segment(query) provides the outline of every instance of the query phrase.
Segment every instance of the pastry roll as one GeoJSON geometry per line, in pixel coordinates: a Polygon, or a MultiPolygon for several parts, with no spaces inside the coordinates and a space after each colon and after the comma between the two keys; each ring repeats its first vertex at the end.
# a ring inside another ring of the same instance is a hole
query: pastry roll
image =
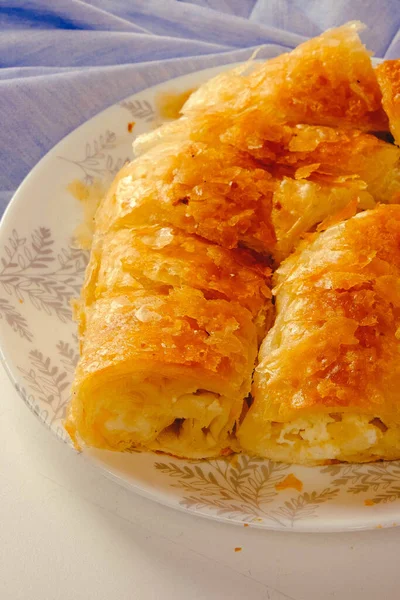
{"type": "Polygon", "coordinates": [[[300,125],[290,126],[266,121],[261,112],[250,112],[238,119],[221,137],[221,141],[246,151],[274,176],[278,178],[289,176],[297,180],[306,179],[329,185],[349,185],[353,183],[359,184],[360,189],[367,189],[378,202],[391,202],[394,195],[400,192],[400,149],[372,135],[353,129],[342,129],[320,126],[300,125]]]}
{"type": "Polygon", "coordinates": [[[246,250],[238,248],[230,250],[208,242],[203,239],[169,227],[155,226],[138,230],[122,229],[99,238],[95,238],[83,290],[85,307],[111,293],[119,294],[144,288],[156,292],[164,292],[171,288],[187,286],[201,291],[206,299],[216,299],[237,302],[251,313],[261,337],[265,334],[271,318],[271,301],[270,279],[271,271],[269,261],[246,250]]]}
{"type": "Polygon", "coordinates": [[[276,178],[290,176],[296,179],[311,179],[330,184],[350,182],[355,179],[364,182],[377,201],[390,202],[392,195],[400,190],[400,149],[374,136],[355,129],[298,124],[293,126],[280,122],[275,116],[253,108],[241,114],[236,114],[227,110],[222,113],[203,115],[190,119],[183,117],[175,122],[166,124],[159,129],[139,137],[134,144],[135,153],[139,155],[160,144],[179,139],[183,141],[191,141],[198,144],[209,143],[236,148],[237,152],[245,153],[251,157],[276,178]]]}
{"type": "Polygon", "coordinates": [[[207,300],[200,291],[189,288],[179,288],[151,294],[147,289],[139,289],[101,298],[84,309],[85,317],[84,334],[81,339],[81,358],[76,371],[72,400],[66,424],[67,429],[77,443],[108,449],[123,451],[137,447],[163,451],[179,456],[198,458],[220,455],[229,450],[234,443],[232,434],[243,410],[243,398],[247,396],[257,349],[257,336],[250,312],[237,303],[224,300],[207,300]]]}
{"type": "Polygon", "coordinates": [[[267,114],[276,115],[280,120],[290,123],[301,123],[355,128],[369,131],[388,131],[387,118],[381,106],[381,94],[368,52],[360,40],[358,33],[365,26],[355,21],[325,32],[321,35],[305,42],[289,53],[283,54],[261,64],[251,62],[232,71],[218,75],[193,93],[183,107],[182,112],[186,117],[203,111],[206,104],[208,110],[223,111],[232,108],[238,113],[249,108],[258,108],[267,114]]]}
{"type": "Polygon", "coordinates": [[[273,187],[269,173],[259,168],[254,160],[234,149],[214,149],[211,145],[179,142],[159,145],[122,169],[96,213],[92,251],[80,300],[74,306],[79,328],[81,358],[76,371],[66,427],[77,446],[86,445],[121,451],[137,448],[161,451],[188,458],[202,458],[222,455],[238,447],[234,433],[246,407],[258,345],[271,323],[270,259],[275,243],[275,235],[271,219],[273,187]]]}
{"type": "Polygon", "coordinates": [[[382,105],[389,119],[389,124],[390,130],[394,138],[396,144],[400,146],[400,59],[384,61],[376,69],[376,74],[382,93],[382,105]]]}
{"type": "MultiPolygon", "coordinates": [[[[204,145],[211,144],[225,152],[235,151],[253,161],[267,173],[266,187],[272,188],[272,222],[277,242],[272,253],[277,264],[287,256],[307,232],[311,231],[324,220],[340,213],[350,205],[355,207],[355,211],[373,208],[376,202],[397,202],[400,192],[400,149],[373,136],[354,129],[335,129],[327,126],[299,125],[291,126],[278,122],[261,111],[250,110],[237,116],[228,110],[223,113],[210,113],[189,118],[184,117],[173,123],[168,123],[156,131],[140,137],[135,144],[135,152],[154,152],[165,144],[171,144],[174,138],[184,144],[204,145]]],[[[245,242],[252,247],[258,247],[253,240],[245,242]]]]}
{"type": "Polygon", "coordinates": [[[174,142],[160,143],[122,169],[98,210],[96,217],[96,230],[98,234],[122,228],[136,229],[160,224],[173,226],[191,234],[195,234],[227,248],[234,248],[240,245],[265,254],[271,253],[275,243],[275,235],[270,217],[272,208],[272,196],[274,188],[272,177],[267,170],[262,169],[252,157],[232,147],[207,143],[195,143],[178,139],[174,142]]]}
{"type": "Polygon", "coordinates": [[[258,115],[250,114],[240,118],[221,136],[221,141],[245,150],[270,172],[276,184],[272,202],[272,220],[277,241],[273,256],[278,263],[292,251],[307,232],[312,231],[324,220],[337,214],[350,205],[355,205],[355,211],[373,208],[376,202],[397,202],[400,192],[400,149],[371,135],[350,129],[334,129],[330,127],[299,125],[292,127],[275,123],[268,124],[258,115]],[[256,128],[252,132],[251,125],[256,128]]]}
{"type": "Polygon", "coordinates": [[[338,185],[334,186],[305,180],[300,180],[284,177],[278,185],[273,197],[273,203],[272,220],[275,230],[277,241],[274,253],[275,262],[279,264],[281,260],[285,259],[307,233],[315,229],[315,225],[321,230],[331,221],[341,221],[355,214],[358,210],[375,208],[375,201],[373,196],[353,183],[342,186],[338,185]]]}
{"type": "Polygon", "coordinates": [[[246,452],[280,461],[310,465],[336,461],[361,462],[400,458],[400,205],[387,205],[361,213],[316,235],[313,241],[304,244],[280,266],[275,275],[276,320],[261,347],[254,379],[253,395],[254,401],[238,433],[240,444],[246,452]]]}

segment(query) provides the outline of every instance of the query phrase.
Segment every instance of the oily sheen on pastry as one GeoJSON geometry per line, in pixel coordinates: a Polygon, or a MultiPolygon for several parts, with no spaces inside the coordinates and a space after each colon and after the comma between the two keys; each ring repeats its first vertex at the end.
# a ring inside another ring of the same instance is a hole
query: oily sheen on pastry
{"type": "MultiPolygon", "coordinates": [[[[127,452],[135,448],[161,451],[188,458],[208,458],[240,450],[291,462],[316,463],[331,460],[367,460],[398,455],[390,433],[398,426],[387,416],[383,392],[391,358],[383,340],[380,346],[357,345],[357,326],[380,328],[381,311],[365,299],[379,296],[387,276],[396,289],[396,261],[370,258],[381,251],[380,234],[394,252],[400,191],[400,149],[385,140],[390,129],[396,138],[397,114],[393,68],[375,70],[357,32],[364,26],[355,21],[301,44],[296,50],[261,63],[252,61],[221,74],[197,89],[184,104],[180,117],[134,140],[135,159],[120,170],[96,212],[89,264],[81,294],[75,305],[80,341],[80,357],[65,425],[77,447],[90,446],[127,452]],[[353,380],[336,386],[336,371],[326,372],[322,384],[315,369],[317,345],[298,342],[317,336],[326,361],[341,361],[341,338],[346,341],[360,381],[374,380],[357,398],[351,395],[353,380]],[[347,428],[360,421],[360,445],[348,446],[347,428]],[[305,422],[299,397],[307,392],[309,415],[305,422]],[[275,276],[277,317],[271,290],[271,273],[279,267],[275,276]],[[382,411],[371,409],[378,389],[382,411]],[[319,432],[327,443],[321,451],[319,432]],[[382,361],[373,361],[383,347],[382,361]]],[[[381,330],[393,337],[394,320],[381,330]]]]}
{"type": "Polygon", "coordinates": [[[325,464],[332,460],[363,462],[381,459],[400,459],[400,205],[394,205],[363,212],[322,232],[284,261],[275,274],[276,321],[262,344],[254,378],[253,395],[254,401],[241,426],[238,436],[243,449],[250,453],[280,461],[305,464],[325,464]]]}
{"type": "Polygon", "coordinates": [[[81,349],[66,426],[76,443],[122,451],[140,447],[192,458],[219,456],[236,447],[234,432],[242,414],[249,391],[258,345],[272,321],[269,256],[275,243],[275,235],[271,221],[272,197],[270,175],[258,167],[251,158],[227,147],[223,153],[211,146],[196,147],[190,142],[158,146],[122,169],[97,211],[91,255],[80,300],[76,303],[81,349]]]}

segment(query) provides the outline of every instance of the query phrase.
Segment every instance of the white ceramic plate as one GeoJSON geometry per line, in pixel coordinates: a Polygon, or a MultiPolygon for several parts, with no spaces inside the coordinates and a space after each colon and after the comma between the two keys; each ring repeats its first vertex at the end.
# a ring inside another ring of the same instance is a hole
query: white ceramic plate
{"type": "MultiPolygon", "coordinates": [[[[110,180],[126,159],[132,157],[131,145],[134,136],[152,128],[157,117],[156,99],[161,92],[182,92],[197,86],[221,70],[216,68],[185,76],[136,94],[104,111],[78,128],[50,151],[32,171],[17,191],[0,225],[0,336],[4,364],[20,396],[43,423],[64,443],[70,444],[62,424],[77,355],[77,341],[69,304],[70,297],[78,295],[88,256],[69,247],[72,233],[82,218],[80,205],[67,190],[68,184],[77,179],[88,181],[101,178],[110,180]],[[129,133],[127,124],[136,122],[133,133],[129,133]]],[[[271,529],[311,531],[349,530],[397,525],[400,520],[400,463],[307,468],[273,463],[240,455],[231,459],[191,462],[160,455],[141,453],[122,454],[93,450],[85,452],[87,459],[121,484],[152,499],[172,507],[219,520],[271,529]]]]}

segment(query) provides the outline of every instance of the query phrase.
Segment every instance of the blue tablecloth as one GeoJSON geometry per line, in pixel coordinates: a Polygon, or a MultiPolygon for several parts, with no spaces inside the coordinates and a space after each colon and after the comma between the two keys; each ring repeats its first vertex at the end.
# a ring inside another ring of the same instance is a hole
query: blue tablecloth
{"type": "Polygon", "coordinates": [[[362,37],[377,56],[392,58],[400,57],[400,0],[85,0],[0,0],[0,215],[3,211],[15,189],[38,160],[65,135],[102,109],[137,91],[177,76],[214,65],[246,59],[255,47],[264,45],[260,57],[267,57],[288,49],[328,28],[353,19],[363,20],[369,27],[362,37]]]}

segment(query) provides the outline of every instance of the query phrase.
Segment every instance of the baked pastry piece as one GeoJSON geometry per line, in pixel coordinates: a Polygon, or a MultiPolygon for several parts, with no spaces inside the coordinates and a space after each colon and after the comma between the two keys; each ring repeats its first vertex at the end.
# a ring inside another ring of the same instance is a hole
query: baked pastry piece
{"type": "Polygon", "coordinates": [[[255,372],[253,392],[254,401],[238,433],[239,441],[246,452],[280,461],[310,465],[328,463],[333,460],[360,462],[400,458],[400,206],[392,205],[366,211],[317,235],[311,242],[306,243],[284,262],[275,274],[276,321],[260,348],[259,363],[255,372]]]}
{"type": "Polygon", "coordinates": [[[234,432],[245,407],[244,399],[248,396],[258,345],[269,327],[272,317],[269,258],[275,239],[271,218],[272,199],[271,176],[235,149],[218,150],[211,146],[175,143],[159,146],[122,169],[96,213],[93,246],[80,301],[75,306],[81,345],[81,357],[76,371],[72,398],[65,425],[76,444],[122,451],[143,448],[162,451],[189,458],[213,457],[230,452],[237,447],[234,432]]]}
{"type": "Polygon", "coordinates": [[[382,105],[389,119],[390,130],[394,138],[396,144],[400,146],[400,59],[384,61],[376,69],[376,74],[382,93],[382,105]]]}
{"type": "MultiPolygon", "coordinates": [[[[388,129],[388,122],[381,105],[381,92],[367,52],[358,37],[359,24],[351,23],[307,42],[290,53],[255,66],[249,74],[242,67],[223,73],[199,88],[184,105],[182,118],[138,138],[134,144],[135,153],[143,158],[169,144],[185,144],[200,148],[207,143],[228,153],[235,151],[248,161],[252,160],[271,177],[264,181],[265,188],[273,188],[272,217],[277,243],[273,250],[276,264],[285,258],[307,232],[335,214],[350,214],[347,207],[354,206],[354,212],[374,207],[376,202],[397,202],[400,194],[400,149],[364,131],[370,129],[388,129]]],[[[253,239],[246,239],[245,244],[260,249],[253,239]]]]}
{"type": "MultiPolygon", "coordinates": [[[[263,202],[269,202],[268,190],[272,189],[272,222],[277,243],[272,252],[277,263],[286,257],[306,232],[310,231],[325,219],[342,211],[350,204],[355,206],[355,211],[374,207],[375,202],[397,202],[400,192],[400,149],[373,136],[354,129],[338,129],[324,126],[302,125],[289,126],[266,118],[260,110],[250,110],[237,116],[227,110],[222,114],[211,114],[190,118],[182,118],[138,139],[134,148],[139,152],[146,151],[141,160],[176,139],[183,145],[192,142],[194,147],[201,147],[205,144],[212,144],[227,153],[237,152],[250,164],[254,163],[266,173],[263,180],[265,193],[263,202]]],[[[246,238],[244,242],[255,248],[260,248],[254,239],[246,238]]]]}
{"type": "Polygon", "coordinates": [[[294,126],[283,125],[272,121],[268,122],[260,111],[254,111],[240,117],[221,136],[221,141],[246,151],[276,177],[290,176],[296,179],[307,179],[331,185],[362,182],[359,189],[367,189],[379,202],[391,202],[394,193],[400,191],[400,150],[391,144],[358,130],[299,124],[294,126]]]}
{"type": "Polygon", "coordinates": [[[85,307],[108,295],[143,289],[163,293],[170,288],[190,287],[201,291],[206,299],[237,302],[251,313],[260,336],[264,335],[270,324],[271,312],[270,268],[268,261],[243,249],[238,248],[229,250],[198,237],[170,227],[154,226],[138,230],[122,229],[96,238],[92,250],[83,291],[83,298],[85,307]]]}
{"type": "Polygon", "coordinates": [[[319,229],[324,229],[329,224],[342,221],[354,215],[358,210],[374,208],[375,201],[372,195],[365,190],[360,188],[356,182],[349,182],[345,185],[331,185],[304,180],[300,180],[284,177],[279,183],[273,197],[272,221],[276,232],[277,242],[273,254],[277,264],[288,256],[293,249],[297,246],[306,233],[314,230],[317,225],[319,229]]]}
{"type": "Polygon", "coordinates": [[[241,245],[263,253],[271,253],[275,243],[275,236],[271,220],[272,198],[274,186],[270,173],[261,168],[251,156],[235,148],[224,145],[214,145],[212,139],[199,143],[178,139],[177,141],[157,144],[147,152],[123,168],[117,176],[96,215],[96,230],[99,234],[122,228],[138,229],[153,225],[165,224],[202,237],[226,248],[234,248],[241,245]]]}
{"type": "Polygon", "coordinates": [[[387,118],[381,106],[381,94],[369,56],[357,33],[365,27],[360,22],[354,21],[335,29],[328,30],[318,37],[308,40],[289,53],[283,54],[254,67],[249,73],[245,66],[217,76],[190,96],[182,111],[184,115],[191,116],[198,111],[202,112],[206,103],[210,111],[233,109],[238,112],[251,107],[260,109],[267,114],[274,115],[283,122],[355,127],[359,129],[376,131],[387,130],[387,118]]]}
{"type": "Polygon", "coordinates": [[[206,300],[201,292],[190,288],[180,288],[157,293],[142,289],[103,297],[83,309],[84,319],[81,348],[81,358],[76,373],[71,404],[66,425],[68,431],[78,444],[122,451],[139,447],[168,452],[178,456],[199,458],[224,454],[232,445],[231,435],[243,409],[243,399],[248,393],[257,347],[256,330],[249,312],[237,303],[224,300],[206,300]]]}

